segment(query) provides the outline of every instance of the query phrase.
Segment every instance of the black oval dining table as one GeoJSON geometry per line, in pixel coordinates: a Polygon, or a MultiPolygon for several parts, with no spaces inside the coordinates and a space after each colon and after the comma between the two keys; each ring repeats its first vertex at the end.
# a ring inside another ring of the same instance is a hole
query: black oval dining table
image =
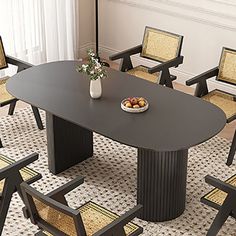
{"type": "Polygon", "coordinates": [[[179,216],[184,212],[186,203],[186,188],[188,149],[209,139],[222,130],[226,123],[225,114],[217,107],[196,97],[146,81],[118,71],[108,68],[108,78],[102,81],[103,94],[99,100],[91,99],[89,93],[89,79],[84,75],[76,72],[77,61],[61,61],[41,65],[30,68],[13,76],[7,83],[7,90],[17,98],[45,110],[46,114],[49,170],[55,174],[59,173],[93,155],[93,131],[111,139],[138,149],[137,162],[137,203],[142,204],[143,208],[140,218],[148,221],[159,222],[170,220],[179,216]],[[138,114],[125,113],[120,107],[120,103],[125,97],[142,96],[149,101],[150,107],[146,112],[138,114]]]}

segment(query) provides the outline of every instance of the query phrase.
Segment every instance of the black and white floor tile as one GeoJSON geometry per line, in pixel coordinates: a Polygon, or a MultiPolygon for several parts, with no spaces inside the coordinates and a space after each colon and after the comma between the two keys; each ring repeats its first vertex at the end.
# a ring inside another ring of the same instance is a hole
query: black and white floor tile
{"type": "MultiPolygon", "coordinates": [[[[45,194],[79,175],[85,176],[85,183],[70,193],[67,197],[71,207],[79,206],[85,202],[91,200],[100,204],[115,212],[121,214],[133,207],[136,203],[136,180],[137,154],[136,149],[118,143],[94,133],[94,156],[83,162],[56,176],[49,173],[47,166],[46,130],[39,131],[35,123],[30,107],[16,112],[13,117],[8,116],[0,118],[0,131],[4,146],[0,152],[16,160],[24,157],[33,152],[38,152],[40,155],[39,160],[30,165],[44,177],[32,185],[45,194]]],[[[188,174],[187,185],[187,205],[184,214],[180,217],[172,221],[160,223],[152,223],[136,219],[135,222],[143,227],[144,231],[143,235],[150,236],[198,236],[205,235],[217,212],[213,209],[200,203],[200,198],[212,188],[204,182],[204,177],[209,174],[224,180],[236,173],[236,160],[231,167],[227,167],[225,164],[230,144],[227,140],[216,136],[210,140],[189,150],[188,174]]],[[[3,236],[34,235],[38,228],[23,217],[22,210],[23,205],[18,195],[14,194],[4,229],[3,236]]],[[[236,236],[236,223],[235,219],[229,218],[218,235],[221,236],[236,236]]],[[[44,112],[41,113],[45,125],[45,119],[44,112]]]]}

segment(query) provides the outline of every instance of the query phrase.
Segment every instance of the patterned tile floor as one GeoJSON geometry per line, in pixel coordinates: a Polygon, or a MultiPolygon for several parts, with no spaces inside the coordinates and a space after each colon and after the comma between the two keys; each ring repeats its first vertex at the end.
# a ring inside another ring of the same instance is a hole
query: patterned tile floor
{"type": "MultiPolygon", "coordinates": [[[[38,152],[40,156],[39,160],[30,166],[43,175],[42,179],[32,185],[44,193],[46,193],[79,175],[85,176],[85,183],[66,196],[72,208],[80,205],[87,201],[91,200],[106,207],[111,210],[120,214],[133,207],[136,202],[136,168],[137,164],[136,155],[136,149],[118,143],[99,135],[94,134],[94,156],[83,162],[56,176],[49,173],[47,166],[46,132],[38,130],[36,125],[30,108],[25,108],[15,113],[13,117],[8,116],[0,118],[0,132],[4,144],[4,148],[0,149],[1,153],[17,160],[33,152],[38,152]]],[[[160,223],[147,222],[137,219],[134,221],[145,228],[143,235],[149,236],[153,235],[174,236],[182,235],[187,236],[194,235],[198,236],[205,235],[217,212],[211,208],[200,203],[200,198],[212,188],[204,182],[204,176],[208,174],[221,178],[223,180],[236,173],[236,160],[231,167],[227,167],[225,163],[230,143],[226,140],[215,136],[214,138],[196,147],[191,148],[189,152],[188,174],[187,185],[187,205],[184,214],[178,218],[172,221],[160,223]]],[[[31,224],[28,220],[24,219],[21,210],[23,205],[17,194],[14,194],[6,222],[6,224],[2,235],[8,235],[12,236],[19,235],[34,235],[38,228],[31,224]]],[[[218,235],[224,236],[227,235],[232,236],[236,236],[236,221],[230,217],[218,235]]],[[[43,120],[45,125],[44,111],[42,112],[43,120]]]]}

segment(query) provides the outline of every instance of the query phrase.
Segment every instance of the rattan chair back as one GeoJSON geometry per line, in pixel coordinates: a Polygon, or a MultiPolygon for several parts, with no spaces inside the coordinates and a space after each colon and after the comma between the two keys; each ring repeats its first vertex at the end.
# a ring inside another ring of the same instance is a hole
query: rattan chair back
{"type": "Polygon", "coordinates": [[[38,225],[44,235],[52,236],[53,235],[88,236],[98,235],[131,236],[135,236],[140,234],[144,231],[142,228],[131,221],[136,215],[141,208],[137,206],[122,216],[116,214],[97,204],[90,201],[76,209],[70,208],[63,195],[59,192],[55,195],[51,195],[51,193],[44,195],[28,185],[27,183],[22,183],[21,186],[23,198],[27,209],[27,217],[30,217],[32,223],[38,225]],[[125,221],[130,218],[129,222],[125,221]]]}
{"type": "Polygon", "coordinates": [[[24,183],[21,185],[22,191],[26,206],[30,214],[30,218],[33,223],[38,225],[39,227],[53,235],[65,235],[76,236],[85,235],[84,232],[85,232],[79,211],[73,209],[56,201],[48,196],[44,195],[28,185],[24,183]]]}
{"type": "MultiPolygon", "coordinates": [[[[34,182],[34,179],[38,179],[39,173],[29,168],[25,167],[20,170],[20,172],[21,176],[24,181],[28,181],[33,180],[34,182]]],[[[15,163],[15,161],[14,160],[7,157],[1,154],[0,155],[0,170],[15,163]]],[[[2,195],[4,187],[5,179],[1,180],[0,181],[0,195],[2,195]]]]}
{"type": "Polygon", "coordinates": [[[3,69],[7,67],[8,65],[6,61],[6,58],[4,49],[1,36],[0,37],[0,69],[3,69]]]}
{"type": "Polygon", "coordinates": [[[145,30],[143,41],[143,45],[142,49],[141,56],[146,58],[155,60],[159,62],[165,62],[180,56],[182,45],[183,40],[183,36],[182,36],[165,31],[149,27],[146,27],[145,30]]]}
{"type": "Polygon", "coordinates": [[[20,185],[23,182],[30,184],[36,181],[41,178],[41,175],[33,170],[26,167],[28,165],[38,159],[38,153],[34,153],[24,158],[17,161],[15,161],[3,155],[0,155],[0,235],[1,235],[5,222],[9,208],[12,197],[15,192],[17,192],[19,196],[23,199],[21,190],[20,185]]]}
{"type": "Polygon", "coordinates": [[[235,85],[236,85],[236,50],[227,48],[223,48],[221,57],[220,62],[219,69],[219,73],[217,77],[217,80],[235,85]]]}

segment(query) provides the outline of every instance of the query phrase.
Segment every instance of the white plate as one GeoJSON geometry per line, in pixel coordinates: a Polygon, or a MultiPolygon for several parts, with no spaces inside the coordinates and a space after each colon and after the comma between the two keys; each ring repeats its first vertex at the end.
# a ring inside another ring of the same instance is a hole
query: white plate
{"type": "Polygon", "coordinates": [[[146,104],[144,107],[136,108],[127,108],[123,103],[127,100],[129,99],[127,98],[123,100],[122,99],[121,105],[121,109],[127,112],[132,113],[140,113],[144,112],[149,108],[149,104],[145,98],[144,100],[146,104]]]}

